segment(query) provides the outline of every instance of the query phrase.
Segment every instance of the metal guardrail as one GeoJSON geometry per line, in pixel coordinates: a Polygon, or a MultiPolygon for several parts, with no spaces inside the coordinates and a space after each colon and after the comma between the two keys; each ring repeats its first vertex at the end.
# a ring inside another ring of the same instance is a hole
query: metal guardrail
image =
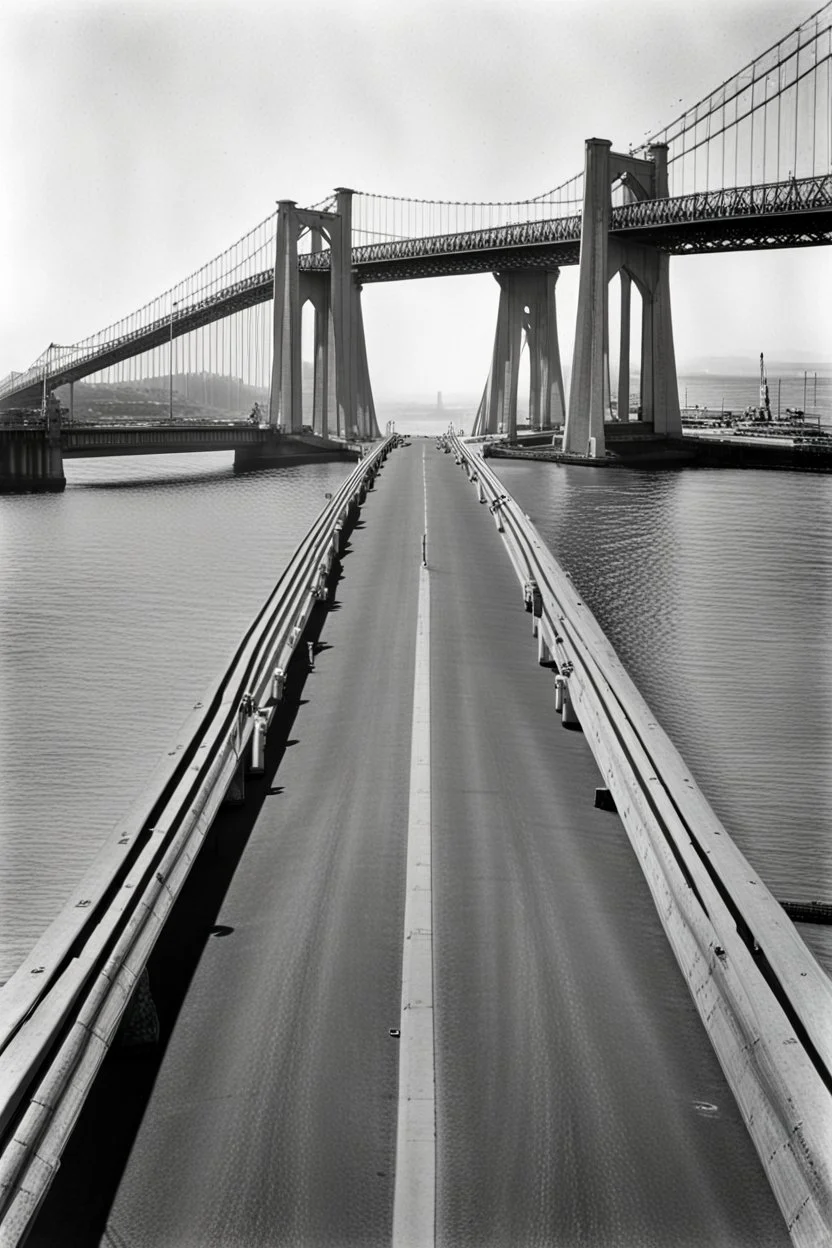
{"type": "Polygon", "coordinates": [[[534,615],[540,662],[552,660],[558,669],[556,698],[566,722],[580,722],[645,875],[663,925],[752,1138],[795,1243],[806,1248],[832,1243],[832,985],[780,906],[731,839],[691,777],[685,763],[652,714],[566,572],[561,569],[532,524],[482,458],[456,438],[446,441],[493,515],[534,615]]]}
{"type": "Polygon", "coordinates": [[[341,548],[345,526],[365,497],[382,462],[398,440],[394,435],[361,460],[314,523],[235,653],[228,670],[194,709],[146,787],[52,925],[0,993],[0,1246],[17,1245],[25,1236],[55,1174],[63,1150],[149,956],[234,776],[246,767],[250,749],[263,751],[265,735],[282,699],[284,676],[316,602],[326,596],[330,569],[341,548]]]}

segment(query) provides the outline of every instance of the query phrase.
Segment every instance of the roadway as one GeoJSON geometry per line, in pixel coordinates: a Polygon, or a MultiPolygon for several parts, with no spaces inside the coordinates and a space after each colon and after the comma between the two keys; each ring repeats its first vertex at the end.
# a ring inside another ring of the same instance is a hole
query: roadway
{"type": "MultiPolygon", "coordinates": [[[[427,511],[429,532],[434,973],[437,1132],[436,1242],[448,1248],[531,1245],[785,1246],[785,1227],[656,917],[648,891],[617,816],[593,809],[596,769],[581,733],[564,730],[554,712],[552,674],[537,668],[528,614],[492,521],[452,459],[427,444],[427,511]]],[[[416,620],[423,507],[422,442],[389,458],[362,512],[294,719],[272,750],[266,778],[251,785],[247,811],[225,816],[152,970],[164,1032],[158,1059],[114,1054],[29,1244],[105,1244],[137,1248],[275,1248],[279,1245],[389,1245],[393,1221],[398,1071],[402,946],[416,620]]]]}

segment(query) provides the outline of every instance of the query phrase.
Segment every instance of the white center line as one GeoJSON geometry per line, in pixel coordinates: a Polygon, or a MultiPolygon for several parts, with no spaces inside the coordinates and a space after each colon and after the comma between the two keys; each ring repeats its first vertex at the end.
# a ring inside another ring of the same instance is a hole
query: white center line
{"type": "MultiPolygon", "coordinates": [[[[435,1111],[432,938],[430,730],[430,667],[429,644],[430,606],[429,574],[425,565],[419,568],[419,584],[413,708],[402,977],[397,1146],[392,1241],[395,1248],[431,1248],[435,1241],[435,1111]]],[[[427,491],[425,479],[425,532],[427,527],[427,491]]]]}

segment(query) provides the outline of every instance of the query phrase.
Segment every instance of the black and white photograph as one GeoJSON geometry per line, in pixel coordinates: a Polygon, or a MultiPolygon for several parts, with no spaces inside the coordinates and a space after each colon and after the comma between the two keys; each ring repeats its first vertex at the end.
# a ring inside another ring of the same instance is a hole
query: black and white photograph
{"type": "Polygon", "coordinates": [[[832,0],[217,0],[3,0],[0,28],[0,1246],[10,1248],[831,1248],[832,1228],[832,0]]]}

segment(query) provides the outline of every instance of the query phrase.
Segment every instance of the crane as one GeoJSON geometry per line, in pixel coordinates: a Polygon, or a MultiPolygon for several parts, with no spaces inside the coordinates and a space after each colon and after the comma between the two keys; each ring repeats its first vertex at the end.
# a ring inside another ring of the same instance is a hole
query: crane
{"type": "Polygon", "coordinates": [[[761,351],[760,356],[760,388],[759,393],[760,403],[759,408],[761,418],[766,421],[771,421],[771,415],[769,390],[765,368],[764,355],[761,351]]]}

